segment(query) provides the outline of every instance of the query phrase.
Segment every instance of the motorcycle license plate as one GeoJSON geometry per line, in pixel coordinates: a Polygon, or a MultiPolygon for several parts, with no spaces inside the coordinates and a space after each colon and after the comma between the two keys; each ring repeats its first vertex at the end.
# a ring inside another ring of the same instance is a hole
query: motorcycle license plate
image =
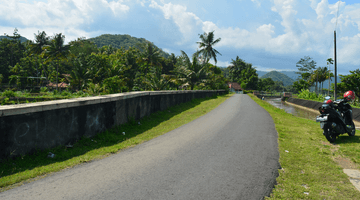
{"type": "Polygon", "coordinates": [[[320,117],[319,115],[316,119],[316,122],[324,122],[328,120],[328,116],[322,116],[320,117]]]}

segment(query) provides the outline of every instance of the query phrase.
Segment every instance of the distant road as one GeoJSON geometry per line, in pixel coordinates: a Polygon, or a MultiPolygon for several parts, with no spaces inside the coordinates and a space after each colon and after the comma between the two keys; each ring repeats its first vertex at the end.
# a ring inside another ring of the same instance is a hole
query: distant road
{"type": "Polygon", "coordinates": [[[237,199],[261,199],[270,193],[277,177],[279,165],[278,160],[279,156],[278,152],[277,135],[272,118],[266,111],[252,100],[248,95],[236,94],[209,113],[179,128],[164,135],[104,159],[84,164],[55,174],[31,183],[0,193],[0,199],[8,200],[17,199],[77,199],[126,199],[152,199],[169,200],[173,199],[194,200],[202,199],[206,200],[237,199]]]}

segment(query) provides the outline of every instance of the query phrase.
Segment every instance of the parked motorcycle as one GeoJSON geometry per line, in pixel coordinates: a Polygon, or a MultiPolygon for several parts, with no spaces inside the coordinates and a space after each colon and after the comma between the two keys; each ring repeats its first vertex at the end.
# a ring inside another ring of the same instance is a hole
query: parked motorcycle
{"type": "Polygon", "coordinates": [[[354,136],[356,129],[354,123],[352,119],[352,108],[348,102],[355,100],[355,93],[352,91],[348,91],[344,94],[344,98],[336,101],[332,101],[329,96],[325,98],[325,100],[322,105],[319,109],[320,115],[316,117],[316,122],[320,122],[320,127],[324,130],[323,133],[327,140],[332,143],[335,142],[337,136],[346,133],[350,136],[354,136]]]}

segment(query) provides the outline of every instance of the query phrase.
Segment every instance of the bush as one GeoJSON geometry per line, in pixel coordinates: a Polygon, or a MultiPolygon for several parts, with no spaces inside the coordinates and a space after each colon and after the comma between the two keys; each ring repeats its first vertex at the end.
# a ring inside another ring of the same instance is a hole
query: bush
{"type": "Polygon", "coordinates": [[[40,90],[41,93],[45,93],[48,92],[48,88],[46,87],[41,87],[40,90]]]}
{"type": "Polygon", "coordinates": [[[63,92],[62,90],[61,96],[63,96],[67,97],[71,96],[71,92],[67,91],[69,90],[64,90],[63,92]]]}
{"type": "Polygon", "coordinates": [[[310,92],[307,88],[307,90],[302,89],[300,93],[299,93],[297,97],[303,99],[318,101],[322,101],[324,100],[324,96],[321,94],[318,95],[314,92],[310,92]]]}
{"type": "Polygon", "coordinates": [[[10,90],[5,90],[2,94],[2,96],[9,98],[11,97],[15,97],[16,95],[14,91],[10,90]]]}

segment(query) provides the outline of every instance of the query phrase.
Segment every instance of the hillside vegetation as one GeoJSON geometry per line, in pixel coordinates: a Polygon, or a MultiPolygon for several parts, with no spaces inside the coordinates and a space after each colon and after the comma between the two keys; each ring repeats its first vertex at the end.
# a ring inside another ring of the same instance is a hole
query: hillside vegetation
{"type": "MultiPolygon", "coordinates": [[[[22,37],[19,38],[21,43],[28,41],[28,39],[24,37],[20,36],[22,37]]],[[[4,39],[8,39],[10,40],[13,39],[7,36],[0,36],[0,40],[4,39]]]]}
{"type": "MultiPolygon", "coordinates": [[[[127,50],[131,47],[138,47],[139,45],[148,43],[149,41],[143,38],[138,38],[125,34],[126,35],[114,34],[116,35],[108,34],[104,34],[94,38],[89,38],[88,40],[94,43],[99,48],[104,47],[102,46],[107,46],[111,45],[113,47],[118,49],[123,48],[127,50]]],[[[160,56],[167,58],[171,55],[165,52],[160,49],[160,56]]]]}
{"type": "Polygon", "coordinates": [[[285,86],[292,85],[294,81],[294,80],[290,78],[286,75],[277,71],[272,71],[260,77],[263,79],[267,78],[271,78],[274,81],[282,81],[284,85],[285,86]]]}

